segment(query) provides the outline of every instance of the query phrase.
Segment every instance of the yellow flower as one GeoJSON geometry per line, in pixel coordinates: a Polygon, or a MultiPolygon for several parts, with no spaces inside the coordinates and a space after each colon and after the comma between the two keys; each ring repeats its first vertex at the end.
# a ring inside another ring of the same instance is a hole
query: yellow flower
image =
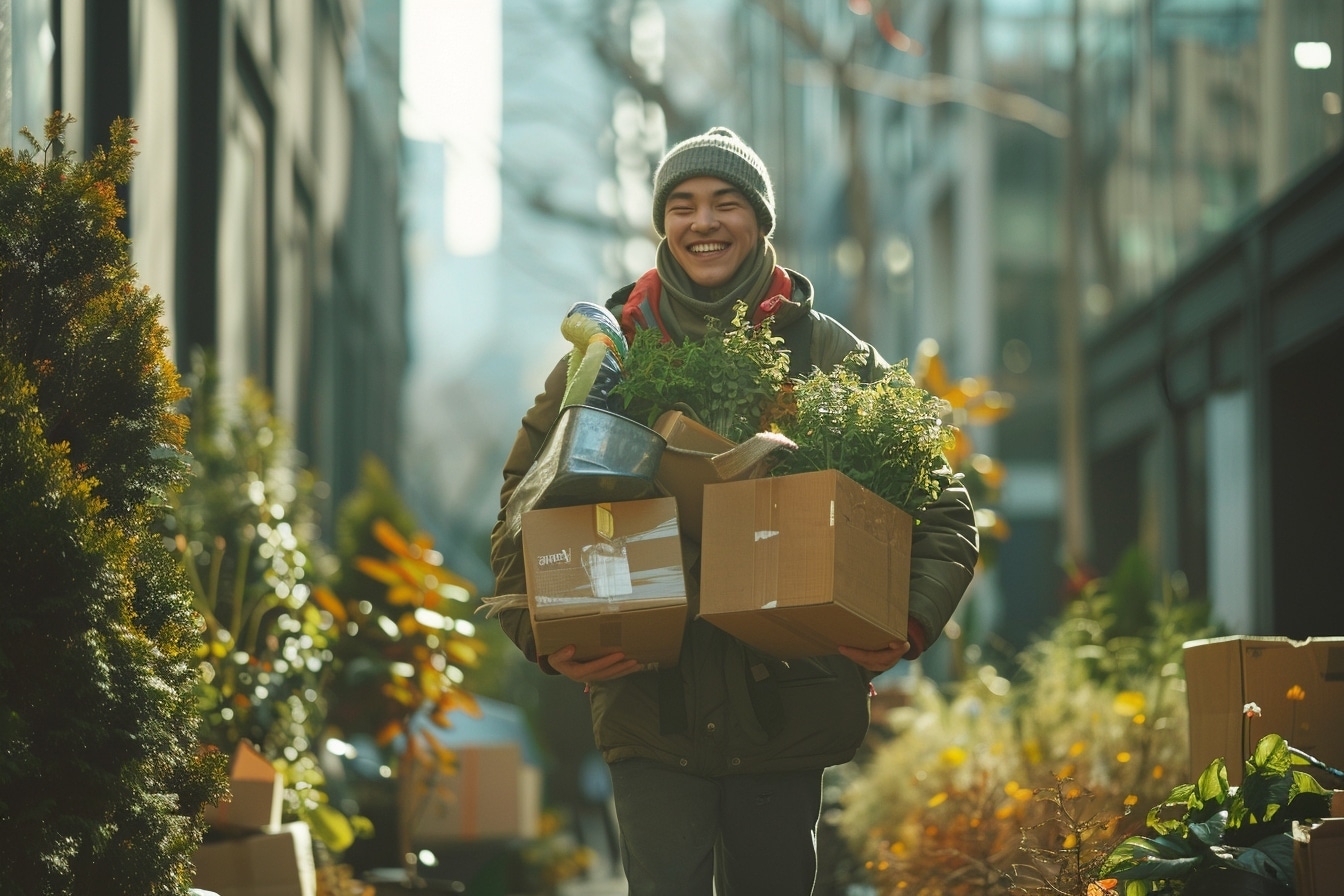
{"type": "Polygon", "coordinates": [[[940,805],[948,799],[948,792],[939,792],[931,797],[927,802],[927,806],[930,808],[940,805]]]}
{"type": "Polygon", "coordinates": [[[1015,781],[1011,781],[1004,785],[1004,793],[1008,795],[1013,795],[1020,789],[1020,785],[1015,781]]]}
{"type": "Polygon", "coordinates": [[[1138,803],[1138,796],[1134,794],[1129,794],[1124,798],[1123,804],[1128,807],[1132,807],[1138,803]]]}
{"type": "Polygon", "coordinates": [[[1306,694],[1303,688],[1295,684],[1286,692],[1286,698],[1291,701],[1299,702],[1305,699],[1306,694]]]}
{"type": "Polygon", "coordinates": [[[1063,840],[1063,849],[1071,849],[1076,847],[1078,842],[1076,835],[1070,834],[1063,840]]]}
{"type": "Polygon", "coordinates": [[[1117,694],[1113,701],[1113,710],[1118,714],[1124,716],[1134,716],[1143,712],[1146,707],[1146,700],[1142,692],[1134,691],[1122,691],[1117,694]]]}
{"type": "Polygon", "coordinates": [[[1085,742],[1077,741],[1070,746],[1068,753],[1068,757],[1078,757],[1086,748],[1085,742]]]}
{"type": "Polygon", "coordinates": [[[1122,764],[1129,762],[1132,757],[1128,751],[1122,751],[1116,754],[1116,760],[1122,764]]]}
{"type": "Polygon", "coordinates": [[[956,746],[949,746],[940,753],[940,762],[947,766],[955,768],[965,762],[968,756],[967,752],[963,748],[956,746]]]}

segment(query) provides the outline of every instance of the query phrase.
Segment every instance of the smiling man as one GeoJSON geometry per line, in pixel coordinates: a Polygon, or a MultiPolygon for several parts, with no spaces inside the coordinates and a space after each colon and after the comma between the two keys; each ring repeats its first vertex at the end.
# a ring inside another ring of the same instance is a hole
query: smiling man
{"type": "MultiPolygon", "coordinates": [[[[919,515],[912,546],[908,641],[894,641],[879,651],[841,647],[839,655],[784,663],[759,653],[698,617],[699,545],[683,540],[690,611],[678,667],[648,672],[618,652],[576,663],[572,645],[538,657],[526,609],[505,610],[498,617],[507,635],[543,669],[589,685],[595,740],[610,768],[629,896],[808,896],[817,873],[816,838],[823,769],[852,759],[868,728],[871,677],[919,654],[941,633],[971,580],[979,549],[973,513],[965,488],[948,478],[936,500],[919,515]]],[[[709,320],[730,324],[736,303],[746,303],[754,323],[769,317],[789,354],[792,375],[833,367],[855,350],[866,356],[869,378],[887,365],[878,352],[833,319],[812,309],[813,287],[805,276],[778,266],[770,236],[775,224],[775,199],[767,169],[755,152],[728,129],[717,128],[672,147],[654,176],[653,224],[661,238],[654,267],[607,302],[629,337],[639,328],[656,328],[675,341],[703,339],[709,320]]],[[[524,421],[504,470],[500,521],[491,540],[497,595],[525,592],[520,546],[507,535],[503,510],[559,414],[568,363],[562,359],[524,421]]]]}

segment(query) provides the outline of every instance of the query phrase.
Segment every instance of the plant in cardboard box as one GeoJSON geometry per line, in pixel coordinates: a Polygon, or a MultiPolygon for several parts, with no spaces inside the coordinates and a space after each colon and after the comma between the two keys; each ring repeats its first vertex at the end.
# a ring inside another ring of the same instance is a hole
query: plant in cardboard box
{"type": "Polygon", "coordinates": [[[1103,850],[1138,828],[1125,817],[1130,807],[1166,793],[1168,776],[1187,763],[1186,710],[1180,661],[1182,640],[1202,630],[1203,609],[1170,586],[1156,602],[1123,566],[1109,582],[1094,582],[1038,640],[1010,660],[1014,673],[976,660],[974,647],[968,670],[960,680],[943,687],[916,677],[907,703],[885,719],[889,737],[876,728],[874,748],[867,759],[836,771],[837,783],[845,785],[839,829],[869,883],[907,893],[952,896],[1020,892],[1083,892],[1103,850]],[[1147,606],[1141,625],[1116,610],[1137,602],[1147,606]]]}
{"type": "Polygon", "coordinates": [[[201,749],[192,689],[197,673],[191,657],[200,640],[184,581],[151,526],[186,475],[182,451],[185,422],[172,408],[182,391],[166,349],[160,300],[139,285],[118,220],[124,212],[115,187],[128,182],[134,154],[131,124],[118,119],[112,126],[108,145],[80,164],[58,149],[70,117],[48,118],[42,145],[25,131],[33,151],[0,151],[0,356],[0,621],[0,890],[25,894],[186,893],[191,856],[202,837],[201,808],[224,792],[224,755],[201,749]]]}
{"type": "Polygon", "coordinates": [[[942,422],[943,402],[916,385],[903,362],[889,367],[869,383],[863,375],[868,359],[856,351],[829,372],[815,369],[785,392],[782,409],[774,420],[774,426],[798,446],[771,470],[774,476],[834,468],[900,509],[912,514],[934,499],[952,475],[943,455],[955,445],[955,430],[942,422]]]}
{"type": "Polygon", "coordinates": [[[1312,776],[1294,769],[1293,756],[1282,736],[1271,734],[1262,738],[1245,762],[1243,782],[1239,787],[1229,787],[1224,758],[1215,758],[1193,783],[1180,784],[1147,814],[1147,824],[1154,836],[1131,836],[1112,851],[1101,868],[1101,875],[1124,882],[1126,896],[1154,893],[1291,895],[1294,882],[1292,825],[1330,815],[1330,795],[1312,776]]]}
{"type": "Polygon", "coordinates": [[[763,418],[780,393],[788,373],[788,357],[776,350],[782,340],[772,335],[768,318],[754,327],[747,319],[747,305],[739,303],[729,327],[709,318],[705,337],[700,341],[671,342],[656,328],[638,330],[631,343],[620,381],[610,392],[625,404],[625,414],[652,427],[660,415],[669,410],[681,410],[732,442],[744,442],[763,428],[763,418]]]}

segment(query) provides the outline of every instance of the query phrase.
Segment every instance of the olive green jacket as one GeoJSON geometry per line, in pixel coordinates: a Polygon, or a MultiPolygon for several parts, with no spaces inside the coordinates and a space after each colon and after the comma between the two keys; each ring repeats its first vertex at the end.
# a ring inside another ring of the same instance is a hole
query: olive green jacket
{"type": "MultiPolygon", "coordinates": [[[[608,762],[639,756],[660,761],[703,775],[821,768],[850,760],[868,730],[870,673],[840,655],[782,662],[761,654],[698,617],[699,546],[683,538],[689,610],[679,667],[659,672],[642,672],[591,685],[590,695],[595,741],[608,762]]],[[[912,544],[910,598],[911,658],[939,636],[971,581],[979,546],[970,499],[963,487],[953,482],[917,518],[912,544]]],[[[568,364],[562,359],[548,378],[544,389],[526,415],[505,466],[500,518],[492,537],[491,552],[497,595],[526,593],[521,546],[505,532],[503,508],[534,459],[559,413],[568,364]]],[[[876,351],[830,317],[811,311],[811,283],[793,271],[793,302],[775,313],[776,334],[805,315],[812,316],[811,361],[822,369],[830,369],[857,348],[868,352],[878,367],[886,366],[876,351]]],[[[498,615],[504,631],[529,658],[552,672],[544,657],[537,656],[527,609],[508,609],[498,615]]]]}

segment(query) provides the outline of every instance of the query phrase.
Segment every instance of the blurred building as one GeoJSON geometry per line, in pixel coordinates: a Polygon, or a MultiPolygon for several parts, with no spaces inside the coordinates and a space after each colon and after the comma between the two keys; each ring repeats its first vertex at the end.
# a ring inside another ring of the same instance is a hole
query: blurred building
{"type": "Polygon", "coordinates": [[[1182,570],[1195,594],[1209,594],[1218,616],[1232,631],[1296,636],[1344,634],[1326,555],[1344,533],[1344,475],[1334,453],[1344,426],[1338,394],[1344,378],[1336,364],[1344,351],[1344,8],[1332,0],[1173,0],[1163,3],[1120,3],[1083,13],[1083,194],[1090,209],[1083,298],[1087,362],[1087,437],[1095,556],[1104,561],[1137,540],[1168,570],[1182,570]]]}
{"type": "Polygon", "coordinates": [[[140,155],[127,196],[127,229],[141,280],[162,296],[177,363],[185,369],[194,346],[214,351],[226,390],[249,377],[274,393],[278,413],[293,424],[299,446],[339,497],[354,485],[362,455],[371,452],[395,467],[406,343],[398,186],[399,3],[395,0],[4,0],[0,15],[0,137],[15,146],[21,125],[39,133],[47,114],[58,108],[77,117],[67,134],[67,147],[83,156],[104,140],[115,116],[135,118],[140,155]]]}

